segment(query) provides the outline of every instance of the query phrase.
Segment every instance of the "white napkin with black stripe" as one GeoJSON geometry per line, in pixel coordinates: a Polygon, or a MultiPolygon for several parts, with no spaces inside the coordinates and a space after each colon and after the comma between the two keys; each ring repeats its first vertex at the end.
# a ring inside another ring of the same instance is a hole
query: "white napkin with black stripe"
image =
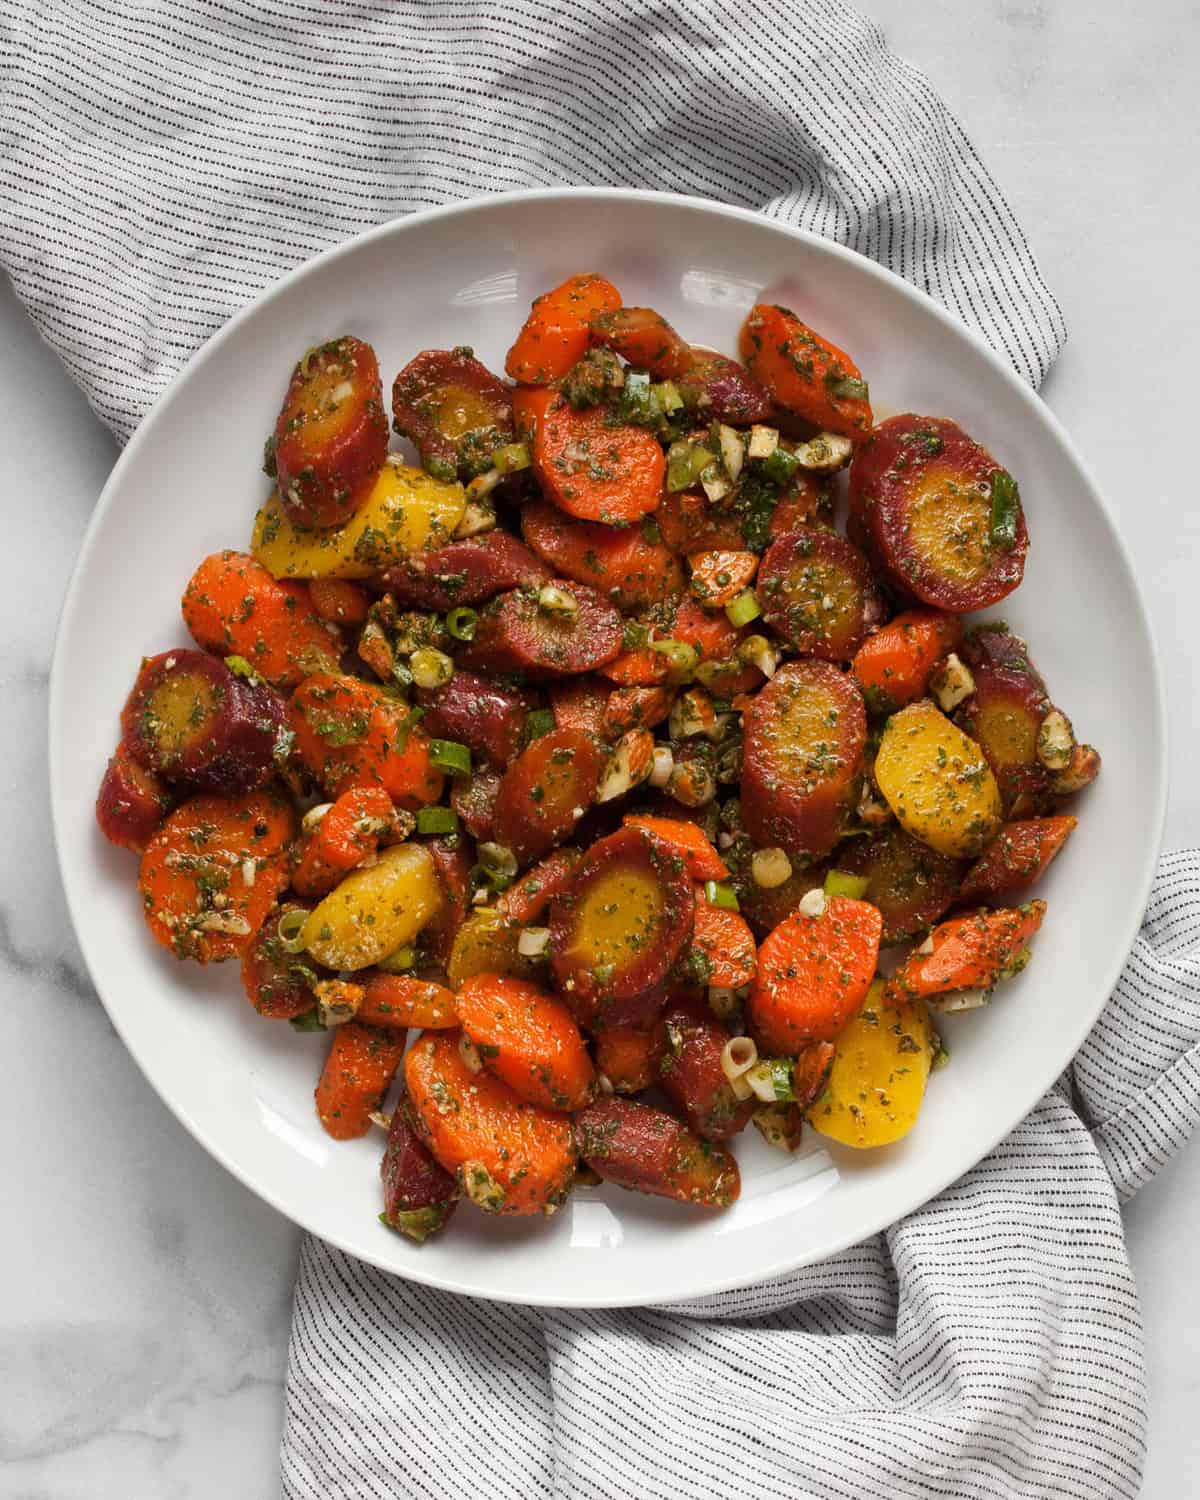
{"type": "MultiPolygon", "coordinates": [[[[577,182],[670,189],[760,208],[873,256],[939,298],[1037,384],[1065,337],[1061,316],[996,185],[924,77],[886,51],[879,29],[836,0],[504,0],[59,0],[0,0],[0,257],[25,305],[111,428],[125,438],[197,345],[257,291],[307,256],[394,214],[504,188],[577,182]]],[[[297,1286],[282,1467],[288,1497],[639,1497],[1105,1497],[1137,1494],[1146,1420],[1139,1315],[1117,1207],[1184,1141],[1200,1112],[1200,854],[1164,858],[1141,936],[1111,1003],[1068,1074],[1000,1148],[940,1198],[875,1240],[770,1284],[666,1309],[584,1313],[503,1307],[437,1293],[381,1274],[309,1238],[297,1286]]]]}

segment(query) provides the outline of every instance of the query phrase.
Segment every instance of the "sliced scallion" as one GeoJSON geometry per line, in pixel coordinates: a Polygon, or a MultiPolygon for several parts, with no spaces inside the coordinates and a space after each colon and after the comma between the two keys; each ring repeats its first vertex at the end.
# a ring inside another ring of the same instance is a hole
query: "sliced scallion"
{"type": "Polygon", "coordinates": [[[864,896],[869,884],[868,878],[833,869],[827,872],[824,882],[824,894],[828,897],[839,896],[860,899],[864,896]]]}
{"type": "Polygon", "coordinates": [[[1016,544],[1020,506],[1019,491],[1015,479],[1006,471],[998,469],[991,476],[990,540],[993,546],[1002,551],[1011,551],[1016,544]]]}
{"type": "Polygon", "coordinates": [[[710,880],[705,882],[705,898],[710,906],[736,912],[740,910],[739,902],[736,892],[731,884],[710,880]]]}
{"type": "Polygon", "coordinates": [[[415,966],[417,959],[417,951],[412,945],[406,945],[397,949],[377,962],[376,967],[386,973],[404,973],[410,970],[415,966]]]}
{"type": "Polygon", "coordinates": [[[474,638],[478,623],[478,612],[472,608],[461,606],[449,611],[445,618],[446,629],[454,639],[467,642],[474,638]]]}
{"type": "Polygon", "coordinates": [[[416,812],[416,833],[424,835],[439,835],[452,833],[457,831],[459,824],[458,816],[452,808],[440,806],[425,806],[416,812]]]}
{"type": "Polygon", "coordinates": [[[762,612],[757,596],[753,589],[745,589],[725,606],[726,615],[732,625],[739,628],[749,623],[760,616],[762,612]]]}
{"type": "Polygon", "coordinates": [[[298,909],[291,909],[280,917],[277,927],[277,936],[282,947],[288,954],[296,954],[304,952],[306,948],[303,933],[309,914],[308,910],[298,909]]]}
{"type": "Polygon", "coordinates": [[[429,744],[430,761],[436,768],[456,775],[461,774],[465,775],[471,773],[471,753],[468,747],[458,742],[433,738],[429,744]]]}

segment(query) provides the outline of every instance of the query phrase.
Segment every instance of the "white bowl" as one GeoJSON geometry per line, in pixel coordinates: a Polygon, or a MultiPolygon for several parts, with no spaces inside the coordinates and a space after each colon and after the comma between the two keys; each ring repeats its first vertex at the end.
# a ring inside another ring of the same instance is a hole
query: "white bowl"
{"type": "Polygon", "coordinates": [[[1099,495],[1058,422],[1007,365],[921,292],[853,252],[747,212],[668,195],[585,189],[512,194],[415,215],[367,232],[296,270],[231,321],[193,358],[128,444],[96,508],[64,606],[51,681],[50,768],[57,843],[70,909],[95,984],[121,1036],[164,1101],[204,1146],[247,1185],[300,1225],[381,1268],[446,1289],[518,1302],[604,1306],[687,1298],[781,1273],[851,1245],[913,1210],[972,1166],[1025,1115],[1068,1062],[1102,1008],[1133,940],[1147,897],[1165,805],[1165,729],[1161,684],[1147,619],[1126,555],[1099,495]],[[933,1077],[922,1116],[908,1140],[878,1153],[827,1149],[813,1134],[796,1160],[770,1150],[749,1130],[737,1143],[744,1188],[735,1209],[715,1216],[613,1189],[579,1191],[553,1220],[492,1220],[464,1206],[443,1236],[419,1248],[378,1224],[381,1136],[341,1145],[322,1134],[311,1101],[325,1043],[258,1017],[244,1000],[235,968],[178,964],[152,943],[140,916],[133,857],[106,844],[95,827],[93,800],[118,729],[118,713],[142,655],[187,642],[178,601],[193,568],[213,549],[247,546],[254,512],[267,487],[258,465],[292,364],[304,347],[348,331],[374,343],[386,381],[420,348],[470,344],[496,369],[534,294],[585,268],[611,276],[629,303],[655,306],[692,341],[733,352],[744,311],[762,295],[790,306],[856,356],[882,414],[908,410],[956,418],[1020,479],[1033,541],[1023,588],[998,611],[1027,636],[1053,694],[1104,756],[1103,776],[1080,802],[1081,826],[1041,887],[1050,909],[1029,970],[1002,989],[991,1008],[946,1023],[951,1065],[933,1077]]]}

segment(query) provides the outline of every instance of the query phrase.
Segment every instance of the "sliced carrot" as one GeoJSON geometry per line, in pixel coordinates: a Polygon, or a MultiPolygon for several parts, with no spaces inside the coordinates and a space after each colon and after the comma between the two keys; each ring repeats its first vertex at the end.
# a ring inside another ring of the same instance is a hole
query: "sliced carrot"
{"type": "Polygon", "coordinates": [[[387,1028],[416,1028],[432,1030],[454,1027],[458,1025],[453,993],[441,984],[414,976],[369,971],[358,976],[365,992],[356,1017],[363,1022],[387,1028]]]}
{"type": "Polygon", "coordinates": [[[699,954],[703,963],[705,983],[735,989],[752,982],[757,967],[755,939],[749,926],[740,913],[711,905],[705,898],[703,887],[697,887],[695,918],[692,941],[692,953],[699,954]]]}
{"type": "Polygon", "coordinates": [[[652,687],[665,681],[670,671],[669,663],[664,655],[645,647],[623,652],[597,669],[612,681],[627,687],[652,687]]]}
{"type": "Polygon", "coordinates": [[[711,609],[723,607],[751,584],[758,567],[758,558],[753,552],[740,550],[714,550],[691,554],[689,560],[691,568],[690,590],[702,604],[711,609]]]}
{"type": "Polygon", "coordinates": [[[860,1009],[875,972],[882,926],[880,910],[865,902],[837,896],[828,899],[823,915],[813,918],[798,910],[783,920],[759,946],[757,977],[750,996],[750,1014],[755,1031],[767,1047],[786,1055],[794,1055],[811,1040],[832,1041],[860,1009]]]}
{"type": "Polygon", "coordinates": [[[534,470],[545,494],[564,512],[578,519],[616,525],[635,522],[658,507],[663,488],[665,461],[661,445],[646,428],[630,425],[613,425],[609,414],[600,406],[577,411],[561,398],[548,406],[538,423],[533,449],[534,470]]]}
{"type": "Polygon", "coordinates": [[[690,557],[693,553],[715,550],[741,550],[746,544],[740,520],[734,512],[717,510],[710,505],[703,493],[698,491],[665,492],[654,515],[666,545],[681,555],[690,557]]]}
{"type": "Polygon", "coordinates": [[[531,444],[540,421],[546,410],[558,397],[558,392],[553,386],[519,386],[513,389],[511,399],[515,432],[518,439],[531,444]]]}
{"type": "Polygon", "coordinates": [[[496,906],[508,921],[519,926],[531,925],[547,912],[551,902],[569,883],[575,869],[582,857],[581,850],[571,847],[554,850],[517,880],[512,886],[497,899],[496,906]]]}
{"type": "Polygon", "coordinates": [[[307,584],[314,612],[324,621],[342,625],[360,625],[365,621],[370,603],[370,595],[357,584],[341,579],[313,579],[307,584]]]}
{"type": "Polygon", "coordinates": [[[594,522],[568,520],[556,506],[534,501],[522,507],[521,522],[525,542],[559,575],[590,586],[622,610],[634,610],[648,606],[683,588],[683,575],[678,559],[652,532],[652,523],[618,528],[594,522]]]}
{"type": "Polygon", "coordinates": [[[888,983],[886,995],[895,1003],[965,989],[988,989],[1023,968],[1029,959],[1026,943],[1041,926],[1046,908],[1045,901],[1035,900],[1016,908],[984,909],[941,923],[931,932],[932,952],[914,951],[888,983]]]}
{"type": "Polygon", "coordinates": [[[958,616],[931,609],[915,609],[898,615],[865,641],[853,658],[852,671],[864,693],[869,708],[876,713],[894,712],[924,695],[934,666],[946,653],[955,649],[962,635],[961,621],[958,616]]]}
{"type": "Polygon", "coordinates": [[[569,1117],[524,1102],[503,1081],[485,1072],[473,1073],[459,1051],[460,1032],[442,1031],[421,1037],[408,1052],[403,1070],[417,1130],[443,1169],[457,1176],[462,1189],[477,1205],[499,1213],[525,1215],[550,1212],[563,1201],[573,1175],[576,1159],[569,1117]]]}
{"type": "Polygon", "coordinates": [[[610,691],[609,684],[600,678],[586,674],[550,684],[548,693],[556,729],[579,729],[599,739],[606,735],[605,718],[610,691]]]}
{"type": "Polygon", "coordinates": [[[315,613],[307,587],[302,583],[276,580],[254,557],[228,549],[205,558],[189,582],[182,598],[182,616],[196,643],[220,656],[240,655],[267,680],[276,686],[291,687],[309,673],[335,666],[339,648],[336,630],[332,633],[315,613]]]}
{"type": "Polygon", "coordinates": [[[620,307],[594,316],[591,323],[591,342],[611,349],[635,369],[646,372],[659,379],[669,379],[682,373],[692,361],[692,350],[667,321],[652,309],[637,307],[620,307]]]}
{"type": "Polygon", "coordinates": [[[332,1045],[315,1092],[317,1114],[325,1131],[334,1139],[345,1140],[361,1137],[371,1129],[371,1114],[379,1110],[404,1055],[405,1033],[350,1021],[335,1028],[332,1045]]]}
{"type": "Polygon", "coordinates": [[[594,1070],[579,1027],[565,1005],[533,984],[518,979],[482,973],[467,980],[456,993],[456,1005],[464,1033],[476,1047],[486,1069],[509,1085],[522,1099],[546,1109],[572,1111],[582,1107],[591,1099],[595,1085],[594,1070]]]}
{"type": "Polygon", "coordinates": [[[607,734],[616,736],[631,728],[651,728],[667,719],[676,695],[674,690],[657,686],[649,687],[632,686],[615,689],[609,695],[605,711],[604,723],[607,734]]]}
{"type": "Polygon", "coordinates": [[[809,474],[801,470],[794,475],[786,492],[781,495],[772,512],[769,525],[769,535],[772,540],[792,530],[831,519],[833,506],[832,490],[828,479],[809,474]]]}
{"type": "Polygon", "coordinates": [[[144,917],[156,941],[181,958],[193,958],[204,964],[244,954],[288,879],[286,851],[296,829],[292,805],[271,788],[232,797],[201,796],[188,799],[170,814],[150,839],[141,860],[139,883],[144,917]]]}
{"type": "Polygon", "coordinates": [[[591,319],[601,313],[621,307],[620,293],[605,279],[594,272],[570,277],[557,287],[534,300],[528,317],[506,358],[505,369],[510,378],[522,384],[544,386],[564,375],[584,354],[589,344],[591,319]]]}
{"type": "Polygon", "coordinates": [[[342,794],[328,811],[309,840],[292,878],[292,886],[301,896],[318,897],[330,892],[345,873],[359,865],[377,849],[381,837],[396,826],[395,812],[388,792],[379,786],[354,788],[342,794]]]}
{"type": "Polygon", "coordinates": [[[1037,882],[1077,826],[1077,819],[1068,815],[1016,821],[1005,824],[996,839],[968,871],[959,892],[961,902],[988,902],[1037,882]]]}
{"type": "Polygon", "coordinates": [[[382,787],[396,803],[412,808],[439,800],[445,779],[431,764],[428,737],[410,721],[410,709],[370,684],[348,676],[322,672],[311,675],[297,687],[289,705],[289,724],[294,734],[296,753],[329,794],[336,797],[353,788],[382,787]]]}
{"type": "Polygon", "coordinates": [[[663,1048],[664,1040],[661,1025],[648,1031],[627,1025],[602,1028],[595,1033],[595,1053],[597,1070],[611,1085],[617,1094],[635,1094],[651,1087],[658,1078],[658,1057],[663,1048]]]}
{"type": "Polygon", "coordinates": [[[690,875],[695,881],[724,880],[729,874],[728,867],[699,826],[695,822],[649,815],[637,815],[629,814],[623,820],[626,825],[640,830],[672,857],[683,860],[690,875]]]}
{"type": "Polygon", "coordinates": [[[872,416],[866,385],[857,366],[847,354],[807,326],[790,310],[776,305],[758,304],[751,310],[741,331],[739,350],[748,369],[784,409],[822,429],[859,439],[871,430],[872,416]]]}

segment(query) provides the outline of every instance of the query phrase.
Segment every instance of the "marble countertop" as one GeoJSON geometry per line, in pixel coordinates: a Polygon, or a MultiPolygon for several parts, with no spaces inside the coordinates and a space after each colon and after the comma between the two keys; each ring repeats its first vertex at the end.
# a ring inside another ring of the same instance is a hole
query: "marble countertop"
{"type": "MultiPolygon", "coordinates": [[[[88,514],[116,455],[113,445],[4,286],[0,290],[0,457],[10,534],[0,559],[7,619],[0,669],[7,724],[9,833],[0,856],[0,963],[10,1030],[0,1126],[22,1144],[5,1162],[0,1267],[0,1497],[79,1500],[119,1494],[126,1500],[258,1500],[277,1493],[276,1455],[297,1232],[211,1161],[150,1092],[94,998],[68,924],[53,857],[45,789],[45,703],[50,646],[60,601],[88,514]]],[[[1071,6],[1064,0],[1000,0],[983,7],[942,0],[864,0],[897,51],[923,69],[951,104],[1009,197],[1065,310],[1072,337],[1044,395],[1080,443],[1114,508],[1147,591],[1167,674],[1175,761],[1166,839],[1171,847],[1200,842],[1200,795],[1183,768],[1200,735],[1192,621],[1184,621],[1200,556],[1200,522],[1184,445],[1200,343],[1200,298],[1193,265],[1200,203],[1192,189],[1200,118],[1200,14],[1182,0],[1071,6]]],[[[1187,1247],[1200,1235],[1200,1147],[1195,1142],[1130,1205],[1125,1219],[1145,1312],[1152,1418],[1146,1497],[1192,1493],[1200,1457],[1194,1334],[1200,1326],[1200,1288],[1187,1247]]]]}

